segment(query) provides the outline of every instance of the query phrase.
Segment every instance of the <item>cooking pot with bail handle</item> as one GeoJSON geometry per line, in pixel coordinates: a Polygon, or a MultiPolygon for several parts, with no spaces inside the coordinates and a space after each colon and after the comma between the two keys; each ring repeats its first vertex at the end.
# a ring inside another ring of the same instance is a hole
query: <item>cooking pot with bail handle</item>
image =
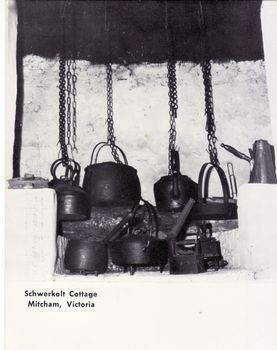
{"type": "Polygon", "coordinates": [[[121,154],[123,161],[118,163],[109,161],[100,163],[98,163],[98,156],[103,147],[110,146],[107,142],[99,142],[94,148],[92,152],[90,165],[85,168],[85,172],[83,184],[83,188],[89,196],[91,206],[102,207],[107,207],[111,206],[132,207],[140,201],[141,193],[141,188],[139,179],[137,174],[137,170],[130,166],[124,153],[118,146],[113,145],[121,154]]]}
{"type": "Polygon", "coordinates": [[[222,168],[218,166],[214,165],[210,163],[205,163],[202,167],[199,174],[198,183],[198,200],[191,212],[192,219],[199,220],[218,220],[237,219],[237,204],[236,200],[231,198],[228,183],[224,172],[222,168]],[[223,197],[209,197],[209,183],[211,174],[214,169],[217,171],[222,189],[223,193],[223,197]]]}
{"type": "Polygon", "coordinates": [[[130,274],[133,275],[137,267],[146,266],[160,266],[160,272],[163,272],[164,266],[166,265],[168,258],[168,247],[167,240],[161,239],[158,238],[158,225],[157,216],[154,207],[149,202],[142,200],[144,203],[143,205],[139,204],[133,208],[133,218],[129,226],[128,234],[118,239],[109,242],[109,248],[112,261],[114,265],[123,266],[126,273],[128,267],[130,267],[130,274]],[[138,216],[141,212],[141,217],[138,216]]]}

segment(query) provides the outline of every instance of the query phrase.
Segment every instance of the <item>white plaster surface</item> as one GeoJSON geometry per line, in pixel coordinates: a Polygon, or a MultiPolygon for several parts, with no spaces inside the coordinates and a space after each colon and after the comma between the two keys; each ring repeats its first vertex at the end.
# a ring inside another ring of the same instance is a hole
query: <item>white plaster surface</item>
{"type": "Polygon", "coordinates": [[[277,280],[277,257],[276,253],[277,241],[277,185],[273,184],[248,184],[241,187],[239,191],[238,202],[239,238],[238,250],[240,261],[240,267],[254,271],[257,278],[261,278],[277,280]]]}
{"type": "Polygon", "coordinates": [[[56,217],[57,204],[55,190],[48,189],[10,189],[6,191],[6,222],[5,251],[6,281],[16,281],[31,282],[29,281],[43,282],[52,281],[57,253],[56,242],[56,226],[57,222],[56,217]]]}

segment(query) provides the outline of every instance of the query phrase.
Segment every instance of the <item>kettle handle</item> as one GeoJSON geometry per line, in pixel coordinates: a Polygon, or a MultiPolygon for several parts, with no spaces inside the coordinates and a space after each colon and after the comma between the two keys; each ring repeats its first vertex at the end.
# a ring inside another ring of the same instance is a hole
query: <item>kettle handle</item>
{"type": "Polygon", "coordinates": [[[200,206],[204,206],[205,205],[208,194],[209,181],[211,173],[214,168],[216,169],[220,180],[223,192],[224,204],[227,205],[230,197],[229,187],[228,184],[227,179],[224,172],[221,167],[216,167],[210,163],[205,163],[202,167],[199,174],[198,185],[198,199],[200,206]],[[204,179],[204,174],[207,167],[209,167],[206,172],[205,178],[204,179]],[[202,190],[204,187],[204,199],[203,197],[202,190]]]}
{"type": "MultiPolygon", "coordinates": [[[[73,172],[72,179],[77,185],[79,184],[80,174],[81,168],[79,163],[72,159],[69,159],[69,165],[74,165],[74,168],[72,167],[73,172]]],[[[57,169],[63,162],[63,160],[61,159],[57,159],[51,166],[50,172],[54,180],[57,180],[57,176],[56,173],[57,169]]]]}
{"type": "MultiPolygon", "coordinates": [[[[92,165],[94,156],[95,151],[96,152],[94,164],[98,163],[97,162],[98,156],[101,149],[106,146],[111,146],[106,142],[99,142],[94,148],[92,152],[91,158],[90,165],[92,165]],[[100,145],[100,147],[97,151],[97,149],[100,145]]],[[[128,165],[128,162],[125,154],[122,149],[115,145],[115,146],[120,152],[123,158],[125,166],[126,165],[128,165]]]]}
{"type": "Polygon", "coordinates": [[[171,196],[173,199],[177,199],[180,197],[181,193],[179,189],[178,183],[178,179],[180,172],[180,167],[179,152],[174,149],[172,149],[171,152],[171,166],[172,172],[173,188],[171,192],[171,196]]]}
{"type": "Polygon", "coordinates": [[[72,166],[73,165],[67,165],[66,167],[65,176],[65,180],[68,181],[69,185],[72,187],[73,184],[74,170],[72,166]]]}

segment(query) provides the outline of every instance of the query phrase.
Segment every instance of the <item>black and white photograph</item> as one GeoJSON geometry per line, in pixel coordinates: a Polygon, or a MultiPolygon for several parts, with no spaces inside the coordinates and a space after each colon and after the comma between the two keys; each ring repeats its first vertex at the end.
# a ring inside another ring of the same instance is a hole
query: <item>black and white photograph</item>
{"type": "Polygon", "coordinates": [[[202,0],[198,1],[148,0],[5,0],[4,109],[4,214],[5,220],[3,239],[4,301],[3,350],[92,350],[114,350],[168,349],[176,346],[193,350],[277,350],[277,98],[277,1],[202,0]]]}

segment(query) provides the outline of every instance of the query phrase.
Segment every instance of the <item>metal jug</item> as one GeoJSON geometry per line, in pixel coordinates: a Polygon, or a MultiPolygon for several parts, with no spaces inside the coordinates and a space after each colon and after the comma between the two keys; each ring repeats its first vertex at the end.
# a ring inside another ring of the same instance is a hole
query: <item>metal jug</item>
{"type": "Polygon", "coordinates": [[[228,145],[222,143],[221,146],[239,158],[246,160],[250,163],[250,176],[249,183],[259,183],[276,184],[277,182],[274,160],[274,148],[265,140],[256,140],[253,145],[253,150],[249,149],[250,157],[238,151],[232,147],[228,145]]]}

